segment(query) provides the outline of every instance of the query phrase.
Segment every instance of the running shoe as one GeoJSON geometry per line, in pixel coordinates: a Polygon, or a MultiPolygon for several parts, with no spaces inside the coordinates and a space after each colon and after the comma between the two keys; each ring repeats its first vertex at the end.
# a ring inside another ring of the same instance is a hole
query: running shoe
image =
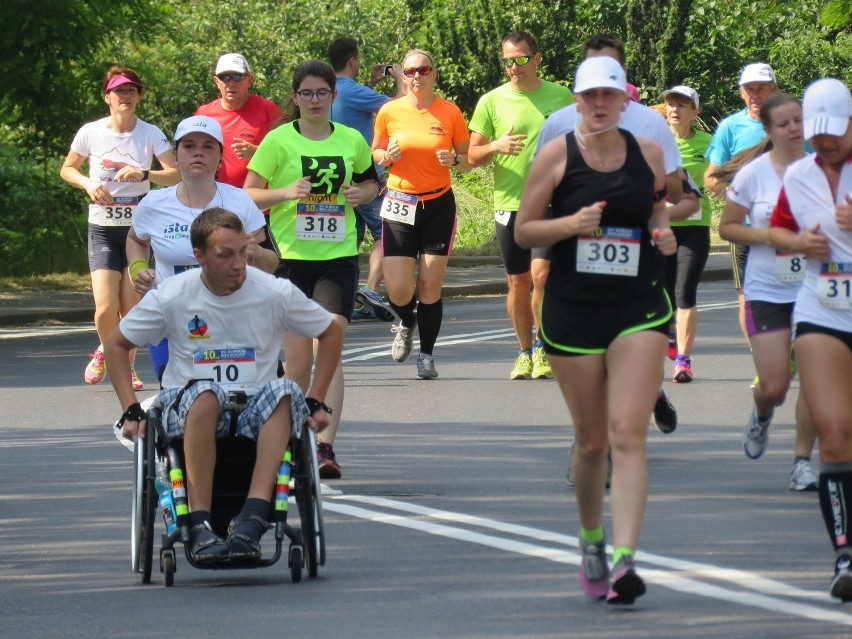
{"type": "Polygon", "coordinates": [[[654,407],[653,416],[655,424],[660,431],[665,434],[669,434],[675,431],[677,426],[677,413],[674,407],[669,400],[662,389],[660,389],[657,400],[654,407]]]}
{"type": "Polygon", "coordinates": [[[675,383],[690,383],[693,379],[693,374],[691,368],[691,358],[688,356],[678,354],[675,360],[673,377],[672,381],[675,383]]]}
{"type": "Polygon", "coordinates": [[[746,456],[751,459],[757,459],[762,456],[768,444],[768,429],[772,418],[771,414],[765,421],[761,421],[758,416],[756,407],[755,407],[745,428],[743,434],[743,443],[746,456]]]}
{"type": "Polygon", "coordinates": [[[439,377],[435,367],[433,356],[421,353],[418,357],[416,365],[417,365],[417,377],[420,379],[433,379],[439,377]]]}
{"type": "Polygon", "coordinates": [[[90,354],[91,360],[87,366],[84,373],[84,379],[85,383],[94,385],[98,384],[104,379],[106,372],[106,367],[103,350],[97,350],[90,354]]]}
{"type": "Polygon", "coordinates": [[[413,334],[416,327],[404,327],[400,321],[400,324],[391,327],[391,332],[396,335],[392,344],[392,358],[398,362],[403,362],[409,357],[413,344],[413,334]]]}
{"type": "Polygon", "coordinates": [[[619,605],[629,605],[634,603],[635,599],[645,594],[646,590],[645,584],[636,572],[633,555],[625,553],[612,568],[612,582],[606,598],[608,604],[619,605]]]}
{"type": "Polygon", "coordinates": [[[678,355],[677,336],[676,331],[670,329],[668,336],[667,356],[670,360],[674,361],[678,355]]]}
{"type": "Polygon", "coordinates": [[[809,461],[803,459],[795,462],[791,473],[789,489],[792,491],[808,491],[810,492],[818,490],[818,481],[816,476],[809,461]]]}
{"type": "Polygon", "coordinates": [[[367,287],[363,287],[355,293],[355,298],[357,303],[370,308],[376,318],[382,321],[391,322],[395,320],[396,316],[388,304],[382,298],[378,293],[367,287]]]}
{"type": "Polygon", "coordinates": [[[514,364],[514,367],[510,374],[510,380],[525,380],[530,379],[533,373],[533,363],[531,355],[525,351],[520,351],[514,364]]]}
{"type": "Polygon", "coordinates": [[[144,384],[139,378],[136,372],[133,363],[130,367],[131,376],[131,380],[134,391],[139,391],[144,390],[144,384]]]}
{"type": "Polygon", "coordinates": [[[549,379],[553,378],[553,372],[542,347],[540,346],[533,349],[532,362],[532,379],[538,379],[542,378],[549,379]]]}
{"type": "Polygon", "coordinates": [[[332,445],[325,443],[317,442],[317,456],[319,475],[321,479],[337,479],[341,477],[341,470],[336,458],[332,445]]]}
{"type": "Polygon", "coordinates": [[[606,539],[599,542],[586,542],[580,537],[581,562],[578,573],[580,585],[584,592],[590,599],[598,601],[607,598],[609,590],[609,571],[606,552],[606,539]]]}
{"type": "Polygon", "coordinates": [[[837,560],[835,566],[835,574],[830,587],[830,595],[841,600],[843,602],[847,602],[852,601],[852,557],[846,554],[842,554],[837,560]]]}
{"type": "Polygon", "coordinates": [[[361,305],[354,307],[352,315],[352,321],[361,320],[371,320],[376,318],[369,306],[361,305]]]}

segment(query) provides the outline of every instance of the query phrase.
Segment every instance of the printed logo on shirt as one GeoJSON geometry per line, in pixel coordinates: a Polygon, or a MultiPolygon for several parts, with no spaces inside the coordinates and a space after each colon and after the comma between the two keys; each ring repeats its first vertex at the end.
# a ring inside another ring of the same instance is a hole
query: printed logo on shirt
{"type": "Polygon", "coordinates": [[[189,238],[189,232],[190,224],[170,223],[165,226],[163,230],[163,239],[185,239],[189,238]]]}
{"type": "Polygon", "coordinates": [[[324,156],[314,157],[302,156],[302,175],[311,179],[312,193],[330,194],[339,192],[344,182],[346,171],[343,156],[324,156]]]}
{"type": "Polygon", "coordinates": [[[188,337],[191,339],[207,339],[211,337],[208,334],[208,324],[196,314],[188,323],[187,326],[189,333],[188,337]]]}
{"type": "Polygon", "coordinates": [[[252,144],[257,145],[259,144],[259,138],[251,132],[247,131],[248,132],[242,132],[236,136],[237,139],[241,139],[246,141],[252,144]]]}
{"type": "Polygon", "coordinates": [[[442,136],[446,135],[446,131],[440,121],[436,120],[429,125],[429,130],[431,135],[438,135],[442,136]]]}
{"type": "Polygon", "coordinates": [[[126,166],[133,166],[135,167],[142,166],[142,162],[134,157],[130,154],[120,152],[115,146],[100,155],[92,154],[91,158],[96,158],[101,171],[107,173],[116,173],[126,166]]]}

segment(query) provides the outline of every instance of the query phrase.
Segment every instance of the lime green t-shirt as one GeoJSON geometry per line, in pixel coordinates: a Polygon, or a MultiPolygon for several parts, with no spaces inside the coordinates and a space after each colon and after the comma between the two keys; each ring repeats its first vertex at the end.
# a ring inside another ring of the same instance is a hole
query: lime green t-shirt
{"type": "Polygon", "coordinates": [[[551,114],[573,102],[573,96],[569,88],[544,80],[534,91],[523,92],[513,89],[508,82],[481,97],[469,125],[470,130],[492,140],[499,138],[511,129],[513,134],[526,134],[524,150],[517,156],[498,154],[493,157],[494,171],[494,210],[517,211],[528,173],[537,144],[538,136],[546,118],[551,114]]]}
{"type": "Polygon", "coordinates": [[[368,171],[373,164],[371,152],[362,135],[356,130],[335,122],[331,135],[323,141],[310,140],[299,133],[292,122],[271,131],[263,140],[248,165],[248,169],[266,179],[270,189],[286,187],[303,177],[311,178],[312,188],[310,196],[298,201],[290,200],[274,205],[270,211],[270,230],[283,258],[318,261],[354,256],[358,253],[354,210],[346,203],[341,191],[342,184],[351,184],[353,177],[368,171]]]}
{"type": "MultiPolygon", "coordinates": [[[[692,178],[696,185],[703,189],[704,183],[704,173],[708,163],[708,159],[704,156],[713,137],[704,131],[694,130],[694,135],[690,138],[675,138],[682,158],[682,165],[692,178]]],[[[675,227],[694,226],[711,226],[711,205],[708,197],[705,193],[700,199],[701,210],[684,220],[671,222],[671,226],[675,227]]]]}

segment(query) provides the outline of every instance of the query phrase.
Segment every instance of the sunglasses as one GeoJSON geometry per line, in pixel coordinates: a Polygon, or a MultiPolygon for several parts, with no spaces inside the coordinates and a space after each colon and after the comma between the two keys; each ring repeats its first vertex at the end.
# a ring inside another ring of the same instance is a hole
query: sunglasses
{"type": "Polygon", "coordinates": [[[504,58],[501,60],[503,65],[507,68],[509,68],[515,64],[519,66],[523,66],[527,64],[532,60],[534,56],[520,56],[513,58],[504,58]]]}
{"type": "Polygon", "coordinates": [[[407,77],[412,78],[417,74],[422,76],[426,76],[430,75],[433,71],[433,67],[429,66],[422,66],[418,67],[414,67],[408,68],[402,70],[403,75],[407,77]]]}
{"type": "Polygon", "coordinates": [[[222,73],[217,75],[217,78],[221,81],[226,83],[231,81],[236,82],[241,82],[246,76],[246,74],[233,72],[235,73],[222,73]]]}
{"type": "Polygon", "coordinates": [[[328,99],[332,95],[332,90],[326,88],[322,88],[315,91],[305,89],[296,92],[300,98],[306,101],[311,101],[314,96],[315,96],[321,101],[328,99]]]}

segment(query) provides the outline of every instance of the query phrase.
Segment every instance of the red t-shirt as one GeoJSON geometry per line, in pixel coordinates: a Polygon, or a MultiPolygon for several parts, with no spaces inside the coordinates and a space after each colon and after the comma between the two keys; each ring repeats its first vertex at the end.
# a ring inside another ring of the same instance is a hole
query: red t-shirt
{"type": "Polygon", "coordinates": [[[226,110],[222,108],[220,97],[199,107],[195,114],[209,116],[216,120],[222,128],[224,145],[223,163],[219,170],[218,181],[242,188],[246,179],[248,160],[240,160],[230,146],[236,141],[242,139],[257,146],[281,116],[282,112],[275,103],[250,93],[247,103],[239,110],[226,110]]]}

